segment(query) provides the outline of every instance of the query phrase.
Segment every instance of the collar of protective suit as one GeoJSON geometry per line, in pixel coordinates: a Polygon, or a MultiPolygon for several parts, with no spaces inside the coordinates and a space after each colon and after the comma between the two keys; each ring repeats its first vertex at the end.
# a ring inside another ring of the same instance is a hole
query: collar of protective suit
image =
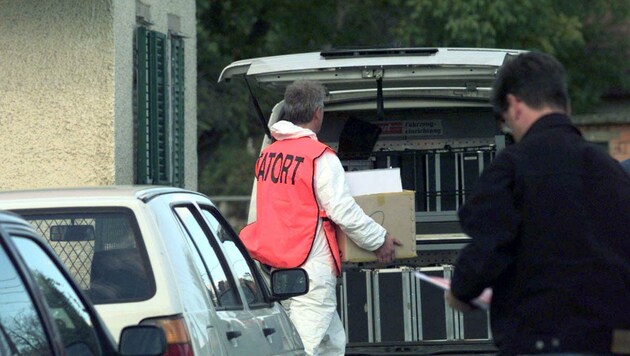
{"type": "Polygon", "coordinates": [[[301,127],[290,122],[285,120],[280,120],[271,126],[270,130],[272,135],[276,140],[295,139],[295,138],[308,137],[317,140],[317,136],[312,130],[305,128],[301,127]]]}

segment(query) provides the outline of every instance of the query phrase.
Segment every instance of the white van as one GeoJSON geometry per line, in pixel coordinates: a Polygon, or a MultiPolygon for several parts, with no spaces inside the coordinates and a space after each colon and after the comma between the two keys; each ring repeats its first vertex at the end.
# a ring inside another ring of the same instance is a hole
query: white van
{"type": "MultiPolygon", "coordinates": [[[[452,216],[462,202],[461,194],[472,186],[474,177],[470,177],[468,182],[462,182],[463,169],[459,169],[460,177],[449,177],[457,173],[434,168],[435,160],[424,154],[422,163],[410,155],[415,151],[435,152],[443,150],[461,153],[466,151],[475,152],[479,149],[496,151],[505,145],[505,136],[498,130],[489,100],[491,87],[498,70],[504,62],[524,51],[504,49],[462,48],[382,48],[335,50],[273,56],[239,60],[225,67],[220,75],[219,82],[245,78],[251,88],[258,88],[276,94],[280,101],[274,107],[269,118],[259,116],[266,134],[262,149],[271,143],[269,127],[282,118],[282,96],[287,86],[296,80],[309,80],[321,83],[327,90],[324,106],[325,113],[324,120],[318,139],[336,150],[347,171],[394,167],[401,167],[403,189],[416,190],[417,212],[447,212],[452,216]],[[447,185],[440,185],[441,173],[449,173],[447,185]],[[407,157],[418,162],[405,165],[400,162],[407,157]]],[[[255,200],[250,205],[250,222],[254,219],[255,200]]],[[[458,156],[454,166],[459,166],[463,158],[458,156]]],[[[250,92],[255,99],[254,91],[250,92]]]]}
{"type": "MultiPolygon", "coordinates": [[[[267,135],[263,141],[262,149],[271,143],[269,127],[282,118],[283,94],[287,86],[298,79],[320,82],[327,90],[324,106],[324,120],[317,139],[336,150],[346,171],[399,168],[402,189],[415,191],[415,225],[417,257],[398,261],[387,269],[374,263],[345,263],[339,285],[338,309],[348,337],[347,354],[364,353],[367,348],[376,353],[387,353],[387,347],[398,345],[411,352],[427,353],[448,343],[454,354],[464,354],[480,347],[494,353],[486,312],[480,311],[464,315],[445,306],[442,292],[421,291],[425,286],[409,275],[409,269],[436,269],[435,273],[448,278],[459,251],[469,240],[458,224],[457,210],[466,201],[480,173],[509,141],[499,129],[489,100],[493,81],[504,62],[525,51],[505,49],[462,48],[374,48],[336,50],[273,56],[239,60],[224,68],[218,81],[246,80],[252,96],[264,91],[274,93],[279,101],[267,117],[262,108],[256,109],[267,135]],[[391,284],[383,283],[385,276],[391,279],[391,284]],[[434,341],[444,342],[436,347],[434,341]]],[[[249,222],[255,219],[255,182],[250,207],[249,222]]]]}
{"type": "Polygon", "coordinates": [[[36,190],[0,193],[0,208],[18,213],[40,233],[61,259],[77,283],[93,302],[112,335],[119,335],[124,326],[137,324],[158,325],[166,331],[169,355],[304,355],[303,347],[297,332],[277,300],[305,293],[308,289],[308,277],[302,269],[280,271],[272,277],[272,294],[235,233],[210,200],[200,193],[167,187],[104,187],[91,189],[36,190]]]}

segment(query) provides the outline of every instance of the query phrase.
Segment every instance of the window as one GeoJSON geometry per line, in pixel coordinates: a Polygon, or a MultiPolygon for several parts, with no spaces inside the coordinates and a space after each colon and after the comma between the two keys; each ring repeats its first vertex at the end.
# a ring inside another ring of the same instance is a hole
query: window
{"type": "Polygon", "coordinates": [[[197,255],[195,258],[196,265],[209,292],[212,299],[219,308],[232,309],[237,308],[242,310],[242,304],[237,290],[234,286],[233,280],[230,275],[230,269],[212,245],[199,222],[193,212],[195,207],[183,206],[175,207],[175,211],[187,234],[193,247],[193,254],[197,255]]]}
{"type": "Polygon", "coordinates": [[[224,252],[232,267],[232,271],[238,280],[247,302],[251,306],[268,306],[262,291],[258,282],[258,278],[256,278],[255,267],[249,263],[243,252],[239,249],[232,231],[216,209],[208,207],[202,207],[203,214],[212,232],[218,243],[222,245],[224,252]]]}
{"type": "Polygon", "coordinates": [[[112,207],[110,208],[78,208],[56,209],[26,210],[18,211],[41,235],[57,254],[79,286],[89,295],[95,304],[117,303],[150,299],[155,293],[156,289],[153,275],[135,216],[130,209],[112,207]]]}
{"type": "Polygon", "coordinates": [[[85,306],[71,284],[40,246],[30,239],[15,236],[13,239],[17,248],[22,256],[29,256],[24,259],[45,299],[58,329],[64,346],[68,354],[97,355],[101,353],[98,339],[90,316],[85,306]]]}
{"type": "Polygon", "coordinates": [[[166,35],[140,26],[136,32],[134,59],[134,105],[136,120],[136,184],[157,184],[183,187],[184,183],[184,68],[184,39],[173,34],[166,35]]]}
{"type": "Polygon", "coordinates": [[[0,355],[49,355],[49,341],[44,330],[42,323],[35,306],[21,278],[4,250],[0,248],[0,300],[3,300],[0,304],[0,355]]]}

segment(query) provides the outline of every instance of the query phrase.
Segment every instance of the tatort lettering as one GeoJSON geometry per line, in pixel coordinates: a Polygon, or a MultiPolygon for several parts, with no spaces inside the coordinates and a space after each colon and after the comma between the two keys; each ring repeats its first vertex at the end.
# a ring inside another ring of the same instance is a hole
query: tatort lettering
{"type": "Polygon", "coordinates": [[[290,184],[295,185],[295,179],[298,168],[304,161],[304,157],[274,152],[264,152],[258,159],[256,163],[256,177],[257,181],[266,181],[270,178],[271,183],[289,183],[288,179],[290,174],[291,180],[290,184]]]}

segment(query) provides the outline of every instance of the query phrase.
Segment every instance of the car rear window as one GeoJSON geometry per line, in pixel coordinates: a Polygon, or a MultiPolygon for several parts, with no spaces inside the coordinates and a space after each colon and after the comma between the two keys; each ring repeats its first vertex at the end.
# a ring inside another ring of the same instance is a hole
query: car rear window
{"type": "Polygon", "coordinates": [[[148,299],[155,294],[155,283],[136,219],[131,210],[123,208],[99,209],[76,208],[78,209],[56,209],[17,211],[40,233],[60,258],[76,282],[90,297],[95,304],[121,303],[148,299]]]}

